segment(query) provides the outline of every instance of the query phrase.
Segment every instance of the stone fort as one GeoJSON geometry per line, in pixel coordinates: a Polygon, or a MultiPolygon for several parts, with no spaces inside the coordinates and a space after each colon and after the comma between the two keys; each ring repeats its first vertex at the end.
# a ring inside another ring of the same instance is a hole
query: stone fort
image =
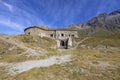
{"type": "Polygon", "coordinates": [[[55,39],[57,42],[57,47],[62,47],[67,49],[68,48],[73,46],[72,39],[72,37],[78,37],[77,32],[77,30],[76,29],[66,28],[48,28],[48,26],[33,26],[29,27],[24,30],[25,34],[32,35],[38,35],[42,37],[47,37],[55,39]]]}

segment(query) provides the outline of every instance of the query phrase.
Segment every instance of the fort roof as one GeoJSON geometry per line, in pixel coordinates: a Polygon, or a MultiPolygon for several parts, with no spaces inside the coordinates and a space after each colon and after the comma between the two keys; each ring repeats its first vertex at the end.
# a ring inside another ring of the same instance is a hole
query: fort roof
{"type": "Polygon", "coordinates": [[[65,28],[48,28],[48,26],[33,26],[29,27],[23,30],[26,31],[27,29],[36,28],[41,29],[47,31],[58,31],[56,30],[61,31],[77,31],[77,29],[65,28]]]}

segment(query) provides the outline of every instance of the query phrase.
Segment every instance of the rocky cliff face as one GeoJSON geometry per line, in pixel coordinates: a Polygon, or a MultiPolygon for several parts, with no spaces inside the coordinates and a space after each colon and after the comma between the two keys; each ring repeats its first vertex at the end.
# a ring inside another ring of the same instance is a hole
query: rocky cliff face
{"type": "Polygon", "coordinates": [[[91,34],[91,32],[94,33],[102,29],[113,32],[116,31],[120,31],[120,10],[119,10],[112,12],[108,14],[107,13],[103,13],[91,19],[84,23],[81,23],[76,25],[72,25],[72,27],[75,27],[81,29],[92,28],[92,31],[88,32],[91,34]]]}

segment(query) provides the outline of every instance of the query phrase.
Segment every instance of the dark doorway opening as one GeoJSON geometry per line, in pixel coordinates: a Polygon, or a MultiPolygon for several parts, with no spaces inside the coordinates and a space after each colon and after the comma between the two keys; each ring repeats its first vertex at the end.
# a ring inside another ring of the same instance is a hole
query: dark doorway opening
{"type": "Polygon", "coordinates": [[[66,49],[68,49],[68,39],[64,40],[61,40],[60,42],[60,46],[66,49]]]}
{"type": "Polygon", "coordinates": [[[60,46],[65,46],[65,44],[63,40],[60,41],[60,46]]]}
{"type": "Polygon", "coordinates": [[[74,37],[74,34],[72,34],[72,37],[74,37]]]}

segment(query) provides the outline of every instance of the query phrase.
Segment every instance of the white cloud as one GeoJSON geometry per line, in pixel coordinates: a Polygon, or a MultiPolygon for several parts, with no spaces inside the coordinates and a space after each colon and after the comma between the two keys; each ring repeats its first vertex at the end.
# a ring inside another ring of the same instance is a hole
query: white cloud
{"type": "Polygon", "coordinates": [[[13,13],[13,6],[12,5],[5,2],[1,0],[0,1],[0,3],[7,7],[11,13],[12,11],[13,13]]]}
{"type": "Polygon", "coordinates": [[[20,23],[13,22],[8,19],[7,19],[3,18],[5,19],[0,20],[0,24],[10,28],[15,30],[18,31],[22,31],[23,29],[23,25],[19,24],[20,23]]]}

